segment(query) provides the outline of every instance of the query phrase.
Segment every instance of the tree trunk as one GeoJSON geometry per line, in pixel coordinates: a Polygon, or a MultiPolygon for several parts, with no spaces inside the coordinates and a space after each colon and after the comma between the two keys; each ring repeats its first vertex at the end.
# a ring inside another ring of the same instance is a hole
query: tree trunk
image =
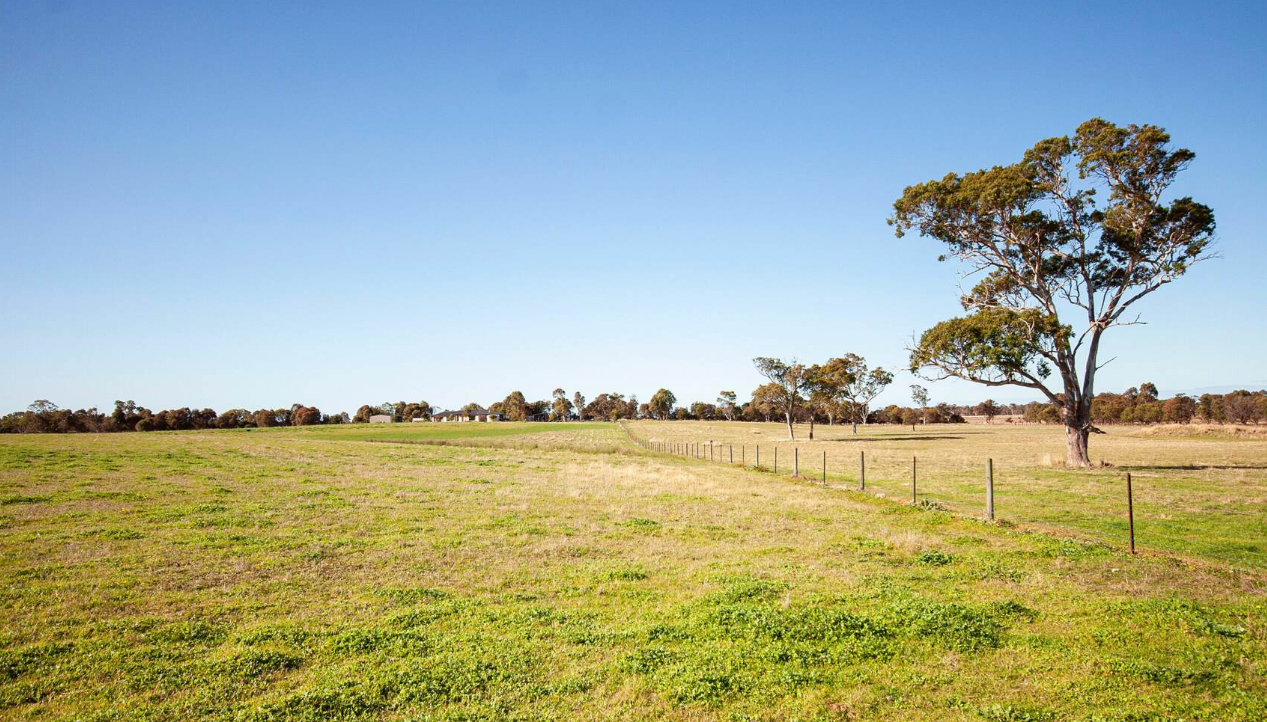
{"type": "Polygon", "coordinates": [[[809,440],[813,441],[814,435],[814,427],[815,421],[813,412],[810,416],[809,435],[809,440]]]}
{"type": "Polygon", "coordinates": [[[794,441],[794,432],[792,416],[792,412],[785,412],[785,415],[789,432],[789,440],[794,441]]]}
{"type": "Polygon", "coordinates": [[[1075,423],[1066,423],[1067,445],[1067,451],[1066,466],[1074,468],[1087,468],[1091,466],[1088,451],[1088,440],[1090,432],[1086,425],[1075,423]]]}

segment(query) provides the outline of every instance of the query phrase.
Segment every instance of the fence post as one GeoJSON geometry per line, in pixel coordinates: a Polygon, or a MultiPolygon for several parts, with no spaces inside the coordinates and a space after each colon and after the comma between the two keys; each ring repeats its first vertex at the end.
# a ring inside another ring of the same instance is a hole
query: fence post
{"type": "Polygon", "coordinates": [[[732,466],[733,464],[733,444],[732,444],[730,445],[729,446],[729,462],[732,466]]]}
{"type": "Polygon", "coordinates": [[[988,520],[993,521],[995,517],[994,508],[993,471],[993,465],[992,458],[987,460],[987,476],[986,493],[987,515],[988,520]]]}
{"type": "Polygon", "coordinates": [[[916,460],[916,456],[913,454],[912,461],[912,504],[917,503],[917,483],[916,460]]]}
{"type": "Polygon", "coordinates": [[[1128,504],[1128,522],[1129,544],[1130,552],[1132,555],[1136,554],[1133,518],[1133,499],[1131,473],[1126,473],[1126,480],[1128,504]]]}
{"type": "Polygon", "coordinates": [[[865,451],[860,450],[860,482],[859,491],[865,491],[866,474],[865,459],[865,451]]]}
{"type": "Polygon", "coordinates": [[[793,477],[799,477],[799,447],[794,447],[794,470],[793,477]]]}

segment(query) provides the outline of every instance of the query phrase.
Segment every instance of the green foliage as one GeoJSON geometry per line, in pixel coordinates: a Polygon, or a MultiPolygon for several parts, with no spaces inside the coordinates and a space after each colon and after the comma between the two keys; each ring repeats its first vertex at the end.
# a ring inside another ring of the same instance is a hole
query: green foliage
{"type": "Polygon", "coordinates": [[[622,526],[641,531],[645,533],[657,532],[661,527],[661,523],[657,521],[649,519],[637,517],[633,517],[621,523],[622,526]]]}
{"type": "Polygon", "coordinates": [[[1110,327],[1133,322],[1123,317],[1140,299],[1182,276],[1191,265],[1207,257],[1215,226],[1212,209],[1185,197],[1163,203],[1165,192],[1195,155],[1187,149],[1171,149],[1166,131],[1150,125],[1120,127],[1098,118],[1082,123],[1072,137],[1048,138],[1031,147],[1020,162],[908,186],[895,204],[890,222],[899,237],[912,230],[945,243],[950,255],[982,279],[961,300],[969,315],[938,324],[922,334],[911,356],[911,369],[937,378],[956,377],[992,385],[1015,385],[1040,390],[1065,412],[1065,424],[1080,433],[1068,436],[1067,461],[1077,466],[1089,466],[1086,443],[1101,335],[1110,327]],[[1059,317],[1061,308],[1073,308],[1069,317],[1087,323],[1079,333],[1059,317]],[[1107,190],[1103,202],[1096,193],[1107,190]],[[1046,382],[1053,372],[1057,383],[1046,382]]]}
{"type": "Polygon", "coordinates": [[[915,557],[915,562],[929,566],[943,566],[953,562],[953,556],[944,552],[937,550],[927,550],[922,552],[915,557]]]}
{"type": "Polygon", "coordinates": [[[954,370],[970,380],[1019,384],[1036,383],[1047,378],[1053,371],[1047,357],[1057,345],[1066,343],[1072,330],[1061,325],[1056,317],[1037,310],[1018,312],[1005,309],[984,309],[968,315],[941,322],[924,332],[911,353],[910,367],[913,374],[925,369],[954,370]]]}

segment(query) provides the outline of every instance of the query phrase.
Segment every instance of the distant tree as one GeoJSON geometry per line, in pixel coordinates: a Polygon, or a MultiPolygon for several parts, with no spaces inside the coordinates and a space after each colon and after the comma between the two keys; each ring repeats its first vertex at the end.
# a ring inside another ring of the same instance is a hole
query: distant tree
{"type": "Polygon", "coordinates": [[[826,367],[815,364],[806,369],[807,380],[804,386],[805,402],[809,424],[809,439],[814,440],[814,427],[815,419],[820,413],[828,418],[830,424],[834,417],[840,389],[826,367]]]}
{"type": "Polygon", "coordinates": [[[1256,398],[1246,391],[1238,390],[1223,396],[1222,401],[1223,412],[1226,419],[1232,423],[1247,424],[1258,420],[1259,407],[1256,398]]]}
{"type": "Polygon", "coordinates": [[[714,405],[699,401],[691,403],[691,413],[694,418],[702,420],[711,420],[715,418],[716,414],[716,408],[714,405]]]}
{"type": "Polygon", "coordinates": [[[893,380],[893,374],[878,366],[870,370],[864,358],[850,352],[839,360],[848,372],[847,381],[841,388],[841,394],[851,407],[854,418],[864,424],[868,422],[870,404],[893,380]]]}
{"type": "Polygon", "coordinates": [[[1204,394],[1199,397],[1198,404],[1198,411],[1203,420],[1207,423],[1223,422],[1224,418],[1222,403],[1222,397],[1214,394],[1204,394]]]}
{"type": "Polygon", "coordinates": [[[135,427],[136,431],[143,432],[153,431],[155,427],[154,421],[150,418],[142,418],[137,423],[135,427]]]}
{"type": "Polygon", "coordinates": [[[736,415],[737,401],[737,394],[732,390],[721,391],[716,401],[716,405],[718,410],[726,420],[731,421],[735,420],[736,415]]]}
{"type": "Polygon", "coordinates": [[[561,388],[556,388],[552,393],[551,420],[558,421],[567,421],[573,407],[573,403],[568,400],[566,392],[561,388]]]}
{"type": "Polygon", "coordinates": [[[251,423],[251,416],[249,412],[244,409],[229,409],[219,415],[216,420],[216,428],[229,429],[241,428],[251,423]]]}
{"type": "Polygon", "coordinates": [[[928,390],[924,387],[920,385],[911,385],[912,399],[923,412],[923,423],[927,425],[927,414],[926,410],[929,404],[930,398],[928,390]]]}
{"type": "Polygon", "coordinates": [[[992,399],[988,399],[977,405],[974,410],[977,415],[984,416],[987,423],[992,423],[993,418],[998,414],[999,408],[992,399]]]}
{"type": "Polygon", "coordinates": [[[378,409],[375,408],[368,405],[362,405],[356,411],[352,419],[352,423],[368,423],[371,416],[378,414],[378,409]]]}
{"type": "MultiPolygon", "coordinates": [[[[913,426],[921,420],[922,410],[910,409],[901,409],[901,424],[909,426],[913,426]]],[[[926,418],[926,413],[923,417],[926,418]]]]}
{"type": "Polygon", "coordinates": [[[586,405],[586,398],[578,391],[573,394],[573,405],[579,421],[584,419],[583,411],[586,405]]]}
{"type": "Polygon", "coordinates": [[[529,414],[527,401],[521,391],[513,391],[502,401],[502,411],[508,420],[515,421],[523,421],[529,414]]]}
{"type": "Polygon", "coordinates": [[[653,394],[648,403],[648,409],[652,418],[664,420],[672,417],[673,408],[677,401],[673,393],[667,389],[662,388],[653,394]]]}
{"type": "Polygon", "coordinates": [[[756,357],[753,362],[759,373],[768,379],[776,391],[775,403],[785,417],[789,433],[789,440],[795,440],[793,423],[797,408],[802,400],[802,395],[807,389],[809,381],[806,367],[795,360],[787,361],[769,357],[756,357]]]}
{"type": "Polygon", "coordinates": [[[321,420],[321,414],[320,410],[314,407],[301,406],[291,413],[291,423],[295,426],[306,426],[319,424],[321,420]]]}
{"type": "Polygon", "coordinates": [[[434,410],[428,402],[424,401],[418,402],[401,402],[397,404],[395,409],[400,422],[410,422],[415,419],[430,419],[434,410]]]}
{"type": "Polygon", "coordinates": [[[58,411],[59,407],[54,403],[46,399],[40,399],[33,402],[28,407],[28,411],[38,414],[50,413],[58,411]]]}
{"type": "Polygon", "coordinates": [[[1171,423],[1188,424],[1196,414],[1197,404],[1195,400],[1183,394],[1178,394],[1165,402],[1163,408],[1164,420],[1171,423]]]}
{"type": "Polygon", "coordinates": [[[255,426],[259,428],[265,428],[272,427],[277,425],[276,414],[276,410],[266,409],[260,409],[253,413],[255,426]]]}
{"type": "Polygon", "coordinates": [[[904,415],[905,409],[896,405],[890,405],[883,410],[883,422],[893,424],[903,424],[904,420],[904,415]]]}
{"type": "Polygon", "coordinates": [[[473,414],[485,410],[483,406],[476,402],[471,402],[461,407],[460,412],[467,415],[473,414]]]}
{"type": "Polygon", "coordinates": [[[761,418],[768,423],[779,410],[779,400],[782,394],[778,384],[768,383],[760,386],[753,391],[752,398],[748,406],[756,417],[761,418]]]}
{"type": "Polygon", "coordinates": [[[627,406],[623,394],[613,392],[606,395],[603,417],[612,422],[616,421],[624,417],[627,411],[627,406]]]}
{"type": "Polygon", "coordinates": [[[1190,266],[1208,257],[1215,226],[1212,209],[1185,197],[1162,202],[1170,185],[1195,157],[1190,150],[1169,148],[1170,137],[1163,129],[1151,125],[1119,127],[1097,117],[1080,125],[1073,136],[1041,140],[1017,163],[907,186],[890,219],[899,237],[911,230],[946,243],[950,255],[983,277],[961,300],[969,314],[942,322],[922,333],[911,354],[911,371],[937,378],[957,377],[991,386],[1013,385],[1038,390],[1059,410],[1066,429],[1066,465],[1088,468],[1094,383],[1102,334],[1109,328],[1138,322],[1128,315],[1137,301],[1183,275],[1190,266]],[[1086,319],[1080,332],[1070,325],[1070,310],[1086,319]],[[1108,190],[1104,203],[1097,203],[1096,190],[1108,190]]]}
{"type": "Polygon", "coordinates": [[[629,407],[622,394],[616,393],[603,393],[593,399],[584,409],[584,415],[596,419],[615,421],[628,416],[629,412],[629,407]]]}

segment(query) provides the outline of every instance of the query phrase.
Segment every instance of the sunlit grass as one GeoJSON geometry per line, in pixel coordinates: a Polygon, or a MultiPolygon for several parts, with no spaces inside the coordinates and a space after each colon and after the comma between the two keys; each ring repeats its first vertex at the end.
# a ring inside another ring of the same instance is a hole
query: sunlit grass
{"type": "Polygon", "coordinates": [[[755,463],[756,447],[760,446],[762,467],[772,472],[777,449],[780,475],[793,473],[793,448],[799,452],[801,476],[821,480],[825,453],[829,485],[857,489],[864,453],[868,492],[898,500],[910,500],[913,458],[918,497],[967,515],[985,515],[986,459],[993,459],[996,517],[1005,521],[1036,525],[1121,545],[1127,542],[1126,472],[1132,473],[1137,541],[1141,548],[1185,552],[1258,567],[1267,566],[1267,437],[1198,433],[1186,437],[1139,427],[1113,427],[1092,439],[1092,456],[1109,465],[1089,471],[1063,469],[1064,436],[1062,427],[1035,425],[941,425],[925,427],[859,426],[855,436],[849,426],[816,427],[814,441],[808,440],[808,426],[797,426],[797,442],[788,442],[786,425],[694,422],[639,422],[631,426],[640,438],[664,442],[703,443],[703,457],[709,458],[707,443],[713,441],[715,460],[729,462],[732,448],[736,462],[755,463]]]}
{"type": "MultiPolygon", "coordinates": [[[[1261,569],[1223,563],[1218,556],[1128,556],[1120,545],[1048,536],[763,473],[642,452],[613,424],[538,425],[528,433],[434,438],[439,431],[384,428],[0,437],[0,717],[16,719],[283,720],[367,719],[990,720],[1263,719],[1267,712],[1267,579],[1261,569]]],[[[1017,439],[1003,469],[1048,444],[1017,439]]],[[[1058,492],[1063,472],[1036,465],[1032,472],[1058,492]]],[[[734,434],[774,433],[772,428],[735,425],[734,434]]]]}

